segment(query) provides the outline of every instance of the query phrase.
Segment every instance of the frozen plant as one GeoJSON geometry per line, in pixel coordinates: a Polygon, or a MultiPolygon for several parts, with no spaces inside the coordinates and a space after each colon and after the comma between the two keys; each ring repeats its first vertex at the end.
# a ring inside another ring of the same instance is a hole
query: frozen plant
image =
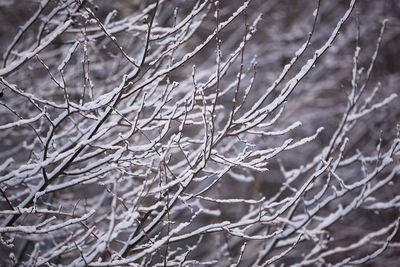
{"type": "MultiPolygon", "coordinates": [[[[194,1],[166,0],[144,1],[43,0],[34,2],[14,1],[3,2],[2,25],[16,21],[22,26],[1,28],[3,57],[0,73],[1,94],[0,103],[0,232],[2,265],[42,266],[268,266],[337,266],[370,263],[379,266],[395,263],[398,254],[400,149],[399,102],[395,93],[399,79],[392,59],[400,31],[396,8],[388,9],[382,1],[272,1],[250,0],[194,1]],[[379,60],[382,50],[385,63],[379,60]],[[2,38],[12,32],[13,38],[2,38]]],[[[386,1],[398,8],[397,1],[386,1]]]]}

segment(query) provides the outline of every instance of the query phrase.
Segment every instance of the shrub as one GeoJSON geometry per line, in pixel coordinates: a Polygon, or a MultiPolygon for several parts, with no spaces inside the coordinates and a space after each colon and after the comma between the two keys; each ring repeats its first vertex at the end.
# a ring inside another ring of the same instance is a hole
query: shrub
{"type": "Polygon", "coordinates": [[[396,260],[399,217],[399,125],[399,104],[395,93],[397,64],[393,58],[399,31],[395,8],[388,10],[382,1],[337,2],[333,1],[104,1],[45,0],[40,3],[17,1],[3,4],[9,23],[22,25],[2,30],[2,34],[13,33],[15,38],[2,38],[3,62],[0,70],[1,96],[0,154],[1,160],[1,253],[3,264],[95,266],[190,266],[194,265],[241,266],[280,264],[297,266],[374,264],[381,266],[396,260]],[[384,61],[377,53],[382,50],[384,61]]]}

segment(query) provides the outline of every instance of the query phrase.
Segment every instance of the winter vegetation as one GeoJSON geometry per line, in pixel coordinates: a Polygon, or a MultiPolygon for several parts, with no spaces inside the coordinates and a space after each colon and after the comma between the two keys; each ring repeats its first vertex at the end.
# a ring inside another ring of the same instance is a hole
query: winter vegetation
{"type": "Polygon", "coordinates": [[[400,176],[400,107],[397,95],[399,91],[400,5],[397,1],[348,0],[344,1],[294,0],[172,0],[132,1],[56,0],[24,1],[2,0],[0,4],[0,49],[2,56],[0,73],[0,266],[7,266],[295,266],[394,266],[399,260],[400,176]]]}

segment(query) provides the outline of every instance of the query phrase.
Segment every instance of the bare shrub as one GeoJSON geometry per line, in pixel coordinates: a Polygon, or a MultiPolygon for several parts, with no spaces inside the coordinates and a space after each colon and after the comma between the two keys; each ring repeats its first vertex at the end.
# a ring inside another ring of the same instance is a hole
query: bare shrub
{"type": "Polygon", "coordinates": [[[395,262],[398,252],[399,196],[399,103],[395,93],[399,83],[398,65],[393,58],[398,52],[400,32],[396,1],[244,1],[116,1],[44,0],[40,1],[3,1],[1,40],[3,59],[0,71],[1,95],[0,101],[1,260],[4,264],[94,266],[238,266],[265,266],[270,264],[298,266],[374,264],[381,266],[395,262]]]}

